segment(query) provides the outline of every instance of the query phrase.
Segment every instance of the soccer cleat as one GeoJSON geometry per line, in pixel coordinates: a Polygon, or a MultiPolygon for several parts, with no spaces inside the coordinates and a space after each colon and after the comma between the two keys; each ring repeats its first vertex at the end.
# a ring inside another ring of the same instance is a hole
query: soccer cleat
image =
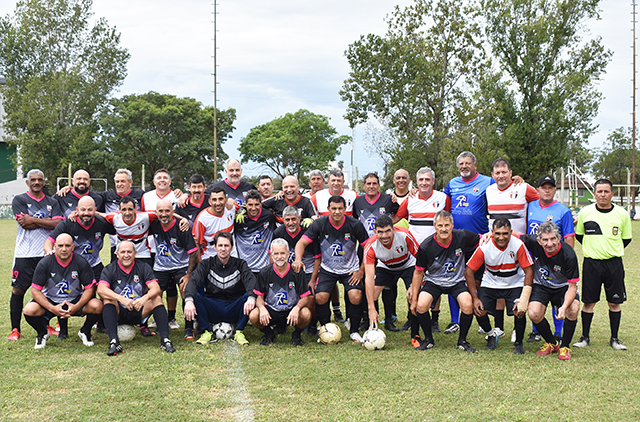
{"type": "Polygon", "coordinates": [[[57,336],[59,335],[59,331],[55,328],[48,325],[47,326],[47,331],[50,336],[57,336]]]}
{"type": "Polygon", "coordinates": [[[362,344],[364,340],[363,339],[361,335],[357,332],[355,332],[350,334],[350,339],[355,342],[362,344]]]}
{"type": "Polygon", "coordinates": [[[344,327],[346,330],[350,330],[351,323],[349,318],[348,317],[344,323],[344,327]]]}
{"type": "Polygon", "coordinates": [[[292,344],[295,346],[303,346],[303,344],[300,332],[294,331],[292,334],[292,344]]]}
{"type": "Polygon", "coordinates": [[[156,332],[152,331],[151,332],[147,326],[141,326],[140,329],[141,334],[145,337],[155,336],[156,334],[156,332]]]}
{"type": "Polygon", "coordinates": [[[627,347],[623,345],[619,339],[617,338],[611,338],[610,341],[610,347],[611,347],[616,350],[627,350],[627,347]]]}
{"type": "Polygon", "coordinates": [[[397,315],[393,314],[395,315],[392,315],[391,320],[392,323],[394,323],[398,321],[398,319],[397,315]]]}
{"type": "Polygon", "coordinates": [[[471,353],[475,353],[478,351],[470,345],[471,344],[466,341],[462,341],[464,342],[458,342],[457,345],[457,349],[465,351],[471,353]]]}
{"type": "Polygon", "coordinates": [[[207,344],[211,342],[213,333],[211,331],[207,330],[205,330],[202,334],[200,338],[195,342],[198,344],[207,344]]]}
{"type": "Polygon", "coordinates": [[[418,348],[420,345],[421,340],[420,336],[416,336],[412,338],[411,339],[411,344],[414,348],[418,348]]]}
{"type": "Polygon", "coordinates": [[[307,329],[307,332],[310,337],[314,337],[318,335],[318,330],[317,326],[313,326],[309,325],[307,329]]]}
{"type": "Polygon", "coordinates": [[[157,328],[157,323],[153,320],[149,319],[147,325],[148,328],[157,328]]]}
{"type": "Polygon", "coordinates": [[[434,347],[435,345],[435,343],[433,339],[426,339],[420,341],[420,345],[414,350],[419,350],[421,351],[430,349],[434,347]]]}
{"type": "MultiPolygon", "coordinates": [[[[505,336],[505,332],[501,329],[498,327],[494,327],[492,331],[495,336],[496,334],[496,337],[501,338],[505,336]]],[[[488,333],[491,334],[491,333],[492,332],[488,333]]]]}
{"type": "Polygon", "coordinates": [[[582,336],[579,342],[573,344],[574,347],[582,348],[586,347],[590,345],[590,339],[587,337],[582,336]]]}
{"type": "Polygon", "coordinates": [[[490,329],[490,332],[483,331],[485,330],[481,327],[479,327],[478,330],[478,334],[484,335],[488,335],[491,331],[490,329]]]}
{"type": "Polygon", "coordinates": [[[18,328],[13,328],[9,335],[8,334],[7,340],[12,341],[16,341],[20,339],[21,338],[21,334],[18,328]]]}
{"type": "Polygon", "coordinates": [[[516,333],[515,328],[512,332],[511,338],[511,342],[514,343],[516,342],[516,333]]]}
{"type": "Polygon", "coordinates": [[[169,329],[176,330],[180,328],[180,326],[176,319],[175,318],[171,320],[170,320],[168,324],[169,328],[169,329]]]}
{"type": "Polygon", "coordinates": [[[527,339],[526,338],[526,342],[530,343],[540,341],[541,339],[541,335],[535,332],[531,332],[527,339]]]}
{"type": "Polygon", "coordinates": [[[78,335],[79,337],[82,341],[85,346],[90,347],[94,345],[94,343],[92,340],[91,334],[90,333],[86,334],[81,331],[78,331],[78,335]]]}
{"type": "Polygon", "coordinates": [[[57,334],[57,340],[58,340],[62,341],[67,339],[68,337],[68,330],[66,329],[62,330],[60,330],[57,334]]]}
{"type": "Polygon", "coordinates": [[[110,343],[109,348],[107,354],[110,356],[114,356],[118,354],[123,352],[123,349],[121,345],[118,340],[114,339],[112,339],[110,343]]]}
{"type": "Polygon", "coordinates": [[[275,332],[271,331],[269,332],[264,334],[262,339],[260,343],[260,346],[267,346],[274,342],[276,338],[275,332]]]}
{"type": "Polygon", "coordinates": [[[514,349],[513,353],[516,354],[520,355],[524,355],[525,353],[524,345],[520,342],[515,342],[514,345],[514,349]]]}
{"type": "Polygon", "coordinates": [[[437,320],[433,320],[435,321],[432,321],[432,327],[431,329],[432,333],[440,333],[441,331],[439,326],[439,322],[437,320]]]}
{"type": "Polygon", "coordinates": [[[186,340],[192,340],[195,338],[194,334],[194,330],[192,329],[185,329],[185,333],[184,338],[186,340]]]}
{"type": "Polygon", "coordinates": [[[536,355],[548,355],[553,353],[557,353],[559,350],[559,345],[557,344],[545,343],[537,353],[536,351],[536,355]]]}
{"type": "Polygon", "coordinates": [[[340,310],[341,309],[338,309],[333,311],[335,323],[345,323],[345,320],[340,310]]]}
{"type": "Polygon", "coordinates": [[[405,324],[400,327],[399,328],[400,331],[406,331],[410,329],[411,327],[411,322],[412,321],[408,320],[404,323],[405,324]]]}
{"type": "Polygon", "coordinates": [[[452,322],[451,321],[444,331],[444,334],[451,334],[455,332],[459,331],[460,327],[459,324],[452,322]]]}
{"type": "Polygon", "coordinates": [[[47,333],[42,336],[37,336],[36,338],[36,342],[34,346],[34,349],[41,349],[45,347],[48,339],[50,337],[48,333],[47,333]]]}
{"type": "Polygon", "coordinates": [[[244,334],[243,331],[239,330],[237,330],[234,336],[234,342],[235,340],[237,344],[242,345],[248,345],[249,343],[244,334]]]}
{"type": "Polygon", "coordinates": [[[160,348],[168,353],[174,353],[176,350],[173,346],[169,338],[164,338],[161,344],[160,348]]]}
{"type": "Polygon", "coordinates": [[[494,335],[489,335],[491,336],[487,336],[487,343],[485,347],[485,350],[495,350],[497,346],[498,340],[498,336],[494,335]]]}
{"type": "Polygon", "coordinates": [[[396,324],[392,323],[394,322],[389,321],[390,322],[385,322],[384,327],[387,330],[393,332],[397,332],[402,330],[394,325],[396,324]]]}
{"type": "Polygon", "coordinates": [[[559,349],[559,354],[558,358],[561,360],[570,360],[571,358],[571,350],[567,347],[563,347],[559,349]]]}

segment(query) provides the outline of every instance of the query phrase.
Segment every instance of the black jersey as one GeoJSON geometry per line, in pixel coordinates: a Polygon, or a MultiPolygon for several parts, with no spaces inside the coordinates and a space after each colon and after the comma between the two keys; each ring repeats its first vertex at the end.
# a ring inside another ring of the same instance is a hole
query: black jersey
{"type": "Polygon", "coordinates": [[[66,265],[62,265],[55,254],[49,255],[40,260],[36,268],[32,281],[32,288],[42,291],[45,297],[58,304],[65,301],[72,302],[81,296],[85,290],[93,287],[95,281],[93,272],[88,262],[78,254],[73,253],[70,260],[66,265]]]}
{"type": "Polygon", "coordinates": [[[69,216],[72,212],[76,210],[78,202],[81,198],[87,195],[94,199],[96,210],[101,212],[105,211],[103,198],[102,198],[101,194],[91,191],[84,195],[78,195],[73,188],[64,196],[53,195],[58,202],[65,218],[69,216]]]}
{"type": "MultiPolygon", "coordinates": [[[[54,220],[63,218],[61,209],[58,202],[55,198],[44,195],[38,200],[28,193],[17,195],[12,199],[12,211],[16,219],[27,215],[32,217],[41,219],[50,218],[54,220]]],[[[45,255],[43,245],[52,231],[44,228],[25,229],[18,223],[17,230],[14,258],[28,258],[41,257],[45,255]]]]}
{"type": "Polygon", "coordinates": [[[209,186],[205,191],[205,197],[209,198],[210,193],[213,188],[218,186],[222,187],[225,191],[228,197],[233,199],[237,201],[241,206],[246,204],[246,194],[249,190],[256,189],[255,186],[249,183],[242,181],[236,186],[234,187],[228,183],[227,179],[224,180],[209,186]]]}
{"type": "Polygon", "coordinates": [[[104,245],[104,239],[107,234],[115,235],[115,228],[102,217],[96,214],[89,225],[84,226],[78,217],[75,222],[66,219],[59,223],[51,233],[49,238],[55,245],[55,240],[60,234],[65,233],[69,234],[73,239],[75,247],[75,252],[78,253],[89,262],[92,267],[101,264],[100,252],[104,245]]]}
{"type": "Polygon", "coordinates": [[[425,271],[425,279],[437,285],[444,287],[450,287],[460,282],[465,280],[464,273],[466,266],[466,258],[471,256],[479,241],[479,235],[470,231],[453,229],[451,241],[448,245],[442,245],[436,239],[435,234],[430,236],[422,242],[416,256],[416,269],[425,271]]]}
{"type": "Polygon", "coordinates": [[[266,306],[276,311],[289,311],[303,298],[311,294],[303,272],[297,273],[291,269],[291,265],[287,262],[287,270],[281,275],[277,270],[275,264],[268,265],[259,271],[258,276],[258,285],[254,292],[258,295],[263,296],[266,306]]]}
{"type": "Polygon", "coordinates": [[[145,191],[138,189],[130,189],[126,194],[122,195],[118,194],[116,190],[110,190],[103,192],[99,193],[102,198],[104,202],[104,208],[106,213],[114,212],[115,211],[119,211],[119,207],[121,199],[125,196],[131,197],[134,201],[137,211],[141,211],[141,201],[143,194],[144,196],[145,191]]]}
{"type": "MultiPolygon", "coordinates": [[[[127,271],[123,269],[118,260],[107,265],[102,272],[99,283],[104,283],[115,293],[132,300],[135,300],[145,295],[148,289],[147,286],[149,283],[157,280],[152,270],[151,266],[141,261],[135,260],[131,268],[127,271]]],[[[121,308],[124,305],[120,304],[121,308]]]]}
{"type": "Polygon", "coordinates": [[[165,271],[183,268],[188,266],[190,254],[194,253],[197,249],[194,239],[190,231],[181,231],[177,220],[174,216],[173,224],[166,231],[159,220],[155,220],[151,225],[149,231],[154,238],[156,246],[156,251],[155,260],[153,268],[154,271],[165,271]]]}
{"type": "Polygon", "coordinates": [[[288,206],[293,206],[297,208],[302,219],[309,218],[316,215],[316,211],[310,199],[301,195],[300,198],[295,203],[290,203],[284,198],[280,199],[276,199],[273,197],[266,199],[262,204],[263,208],[271,210],[276,216],[278,223],[283,223],[283,218],[282,214],[284,209],[288,206]]]}
{"type": "Polygon", "coordinates": [[[395,214],[398,210],[399,204],[393,201],[391,196],[385,193],[379,193],[377,198],[372,202],[369,201],[366,195],[357,197],[354,202],[353,209],[353,216],[361,221],[370,236],[372,236],[374,232],[374,224],[378,216],[395,214]]]}
{"type": "Polygon", "coordinates": [[[578,261],[574,250],[565,242],[561,240],[559,251],[554,255],[548,256],[542,246],[538,243],[536,235],[521,235],[520,238],[522,240],[532,256],[534,261],[534,284],[542,285],[546,287],[554,288],[558,288],[566,286],[570,283],[577,283],[579,280],[579,274],[578,261]]]}
{"type": "Polygon", "coordinates": [[[235,223],[234,228],[238,257],[246,261],[249,267],[253,272],[257,272],[269,263],[269,250],[275,228],[276,221],[274,214],[270,211],[263,208],[258,216],[255,220],[246,215],[243,223],[235,223]]]}
{"type": "Polygon", "coordinates": [[[337,274],[347,274],[353,271],[357,271],[360,266],[360,260],[358,256],[358,242],[361,247],[368,238],[367,232],[360,221],[352,217],[345,215],[342,224],[338,226],[334,226],[330,219],[330,216],[324,216],[314,221],[303,236],[312,243],[318,241],[322,257],[322,262],[321,266],[327,271],[337,274]]]}
{"type": "Polygon", "coordinates": [[[207,195],[203,195],[202,199],[200,204],[192,202],[192,196],[190,196],[184,208],[177,206],[175,212],[179,215],[183,217],[188,219],[191,228],[193,228],[194,223],[199,213],[203,211],[209,207],[209,202],[205,199],[209,197],[207,195]]]}
{"type": "Polygon", "coordinates": [[[203,260],[198,265],[185,289],[185,298],[194,298],[199,289],[204,286],[204,295],[211,298],[223,300],[235,300],[241,297],[246,293],[255,297],[256,280],[255,276],[244,260],[233,257],[230,257],[227,264],[222,264],[217,255],[203,260]]]}
{"type": "MultiPolygon", "coordinates": [[[[273,237],[274,239],[281,238],[288,242],[290,254],[288,260],[289,264],[295,262],[295,247],[298,242],[303,236],[307,229],[300,227],[297,233],[293,235],[289,233],[284,225],[282,225],[275,230],[273,237]]],[[[319,248],[319,242],[314,242],[306,248],[302,258],[302,261],[305,267],[305,273],[310,274],[312,273],[316,257],[320,257],[321,255],[319,248]]]]}

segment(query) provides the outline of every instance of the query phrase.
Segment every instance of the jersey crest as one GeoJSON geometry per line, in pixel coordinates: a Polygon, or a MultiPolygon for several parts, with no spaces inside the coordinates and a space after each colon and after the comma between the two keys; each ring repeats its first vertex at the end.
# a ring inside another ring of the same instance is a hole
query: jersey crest
{"type": "Polygon", "coordinates": [[[344,256],[345,254],[342,243],[336,241],[330,246],[331,252],[331,256],[334,257],[344,256]]]}
{"type": "Polygon", "coordinates": [[[374,216],[370,216],[366,219],[365,224],[365,228],[370,232],[374,230],[374,226],[376,219],[376,217],[374,216]]]}
{"type": "Polygon", "coordinates": [[[276,306],[286,306],[288,303],[288,295],[286,291],[280,291],[275,294],[276,306]]]}
{"type": "Polygon", "coordinates": [[[135,300],[136,299],[136,295],[135,292],[131,286],[128,285],[122,290],[121,295],[129,299],[135,300]]]}
{"type": "Polygon", "coordinates": [[[256,232],[251,235],[251,244],[254,245],[259,245],[263,243],[264,241],[264,239],[263,232],[256,232]]]}
{"type": "Polygon", "coordinates": [[[92,242],[86,241],[80,245],[82,255],[90,255],[94,253],[94,245],[92,242]]]}
{"type": "Polygon", "coordinates": [[[468,207],[469,205],[468,199],[466,195],[460,195],[455,198],[457,202],[457,204],[456,208],[461,208],[468,207]]]}
{"type": "Polygon", "coordinates": [[[71,292],[71,288],[70,283],[66,280],[62,280],[56,284],[56,288],[57,290],[56,294],[59,296],[68,296],[71,292]]]}

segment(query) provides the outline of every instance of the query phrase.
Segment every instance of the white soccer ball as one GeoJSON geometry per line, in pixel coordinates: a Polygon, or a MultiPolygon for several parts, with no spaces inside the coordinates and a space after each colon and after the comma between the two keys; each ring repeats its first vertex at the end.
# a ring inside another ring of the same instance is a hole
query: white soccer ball
{"type": "Polygon", "coordinates": [[[220,340],[229,339],[233,337],[235,331],[235,327],[231,324],[226,322],[221,322],[213,325],[212,327],[212,331],[216,339],[220,340]]]}
{"type": "Polygon", "coordinates": [[[118,339],[122,342],[130,341],[134,339],[137,333],[138,329],[135,327],[131,325],[123,324],[125,325],[118,325],[118,331],[117,329],[118,339]]]}
{"type": "Polygon", "coordinates": [[[335,344],[339,342],[341,338],[342,334],[341,330],[339,326],[333,323],[328,323],[320,327],[318,334],[320,341],[325,344],[335,344]]]}
{"type": "Polygon", "coordinates": [[[364,333],[363,340],[363,346],[368,350],[379,350],[385,347],[386,341],[386,335],[382,330],[378,329],[368,330],[364,333]]]}

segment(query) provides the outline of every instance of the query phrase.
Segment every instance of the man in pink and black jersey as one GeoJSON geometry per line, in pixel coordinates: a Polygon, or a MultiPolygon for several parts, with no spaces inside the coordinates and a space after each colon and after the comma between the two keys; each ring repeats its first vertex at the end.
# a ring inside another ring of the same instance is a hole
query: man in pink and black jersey
{"type": "Polygon", "coordinates": [[[305,223],[303,224],[307,227],[312,223],[312,219],[317,219],[316,211],[310,199],[300,194],[300,187],[296,176],[286,176],[282,182],[282,197],[276,196],[263,201],[262,207],[272,211],[275,215],[279,224],[283,224],[283,210],[289,206],[293,206],[297,208],[301,217],[305,223]]]}
{"type": "Polygon", "coordinates": [[[246,194],[249,190],[256,189],[255,186],[247,182],[241,180],[242,173],[242,169],[240,161],[236,159],[229,159],[226,164],[225,171],[227,177],[222,181],[213,184],[208,187],[205,192],[207,198],[214,187],[219,187],[223,188],[228,198],[230,198],[236,201],[238,205],[243,206],[245,205],[246,194]]]}
{"type": "Polygon", "coordinates": [[[176,213],[188,219],[192,230],[196,219],[200,212],[204,211],[209,205],[208,196],[205,195],[206,185],[203,176],[199,174],[195,174],[190,177],[189,186],[189,195],[185,205],[176,207],[176,213]]]}

